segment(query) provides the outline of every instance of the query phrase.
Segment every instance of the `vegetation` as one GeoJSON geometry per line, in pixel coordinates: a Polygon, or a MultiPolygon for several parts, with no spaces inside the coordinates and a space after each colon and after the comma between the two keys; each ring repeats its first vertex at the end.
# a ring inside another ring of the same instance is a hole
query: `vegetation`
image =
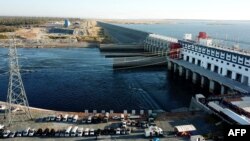
{"type": "Polygon", "coordinates": [[[51,39],[67,39],[69,37],[65,36],[47,36],[51,39]]]}
{"type": "Polygon", "coordinates": [[[8,39],[8,36],[1,34],[0,35],[0,39],[8,39]]]}
{"type": "Polygon", "coordinates": [[[5,26],[1,26],[0,24],[0,33],[3,32],[13,32],[17,29],[15,27],[5,26]]]}
{"type": "MultiPolygon", "coordinates": [[[[64,20],[66,18],[57,18],[41,17],[0,17],[0,25],[11,26],[22,26],[35,25],[39,25],[44,24],[48,22],[51,22],[60,20],[64,20]]],[[[68,20],[75,21],[80,19],[76,19],[72,18],[68,20]]]]}

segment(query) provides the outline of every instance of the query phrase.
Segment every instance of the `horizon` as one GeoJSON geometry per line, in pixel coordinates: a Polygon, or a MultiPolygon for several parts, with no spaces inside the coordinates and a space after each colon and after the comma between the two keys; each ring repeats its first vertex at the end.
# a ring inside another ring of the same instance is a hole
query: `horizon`
{"type": "Polygon", "coordinates": [[[191,0],[187,1],[179,0],[174,1],[168,0],[118,0],[107,0],[103,1],[99,0],[52,0],[54,1],[45,0],[41,1],[31,0],[22,1],[18,0],[9,0],[1,2],[3,6],[0,10],[0,16],[23,17],[45,17],[72,18],[91,19],[134,20],[218,20],[241,21],[250,21],[250,16],[247,14],[250,13],[250,9],[248,7],[250,4],[247,0],[240,0],[236,1],[232,0],[205,0],[201,1],[197,0],[191,0]]]}

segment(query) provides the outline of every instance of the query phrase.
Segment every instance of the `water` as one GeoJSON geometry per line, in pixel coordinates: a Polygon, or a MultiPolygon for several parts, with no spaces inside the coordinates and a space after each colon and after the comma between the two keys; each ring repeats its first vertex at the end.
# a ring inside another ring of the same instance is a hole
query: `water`
{"type": "Polygon", "coordinates": [[[186,33],[190,33],[193,35],[193,39],[196,35],[197,36],[200,31],[203,31],[208,33],[208,35],[214,38],[227,39],[234,41],[232,44],[232,42],[220,42],[220,44],[225,45],[230,47],[234,44],[241,42],[245,42],[244,43],[240,43],[240,48],[250,50],[250,21],[222,21],[218,22],[212,21],[202,21],[196,20],[198,21],[184,20],[178,20],[173,22],[168,23],[154,24],[124,24],[126,25],[119,24],[119,25],[135,29],[159,34],[179,38],[177,39],[182,39],[184,34],[186,33]]]}
{"type": "MultiPolygon", "coordinates": [[[[35,49],[19,48],[18,51],[23,81],[29,101],[29,105],[36,107],[56,110],[69,111],[84,111],[84,109],[95,110],[108,110],[112,109],[119,112],[125,109],[129,110],[148,109],[162,109],[167,111],[173,109],[188,106],[192,95],[198,92],[200,92],[199,89],[192,89],[193,87],[187,82],[180,80],[171,78],[169,73],[167,74],[166,68],[136,69],[137,70],[113,70],[112,67],[113,60],[105,58],[100,52],[98,48],[71,48],[35,49]]],[[[8,50],[4,48],[0,48],[0,100],[5,101],[7,93],[8,76],[6,72],[8,69],[8,56],[6,55],[8,50]]]]}
{"type": "MultiPolygon", "coordinates": [[[[188,106],[192,95],[199,93],[203,93],[207,94],[207,90],[201,89],[188,81],[184,81],[182,78],[176,77],[172,74],[167,72],[166,68],[160,68],[125,70],[112,70],[113,60],[105,58],[100,52],[98,48],[73,48],[33,49],[21,48],[17,50],[20,55],[20,62],[23,81],[29,101],[30,105],[36,107],[56,110],[69,111],[84,111],[84,109],[108,110],[113,110],[119,112],[125,109],[129,110],[148,109],[162,109],[166,111],[174,109],[188,106]]],[[[200,31],[206,31],[209,35],[224,38],[227,33],[228,39],[238,37],[241,41],[249,42],[250,36],[250,22],[225,22],[219,24],[215,24],[207,21],[179,21],[174,23],[149,25],[121,25],[128,27],[169,36],[173,36],[181,39],[184,33],[191,33],[195,35],[200,31]]],[[[6,72],[8,69],[8,62],[7,49],[0,48],[0,100],[5,101],[7,93],[8,76],[6,72]]],[[[241,44],[242,48],[250,49],[248,44],[241,44]]]]}

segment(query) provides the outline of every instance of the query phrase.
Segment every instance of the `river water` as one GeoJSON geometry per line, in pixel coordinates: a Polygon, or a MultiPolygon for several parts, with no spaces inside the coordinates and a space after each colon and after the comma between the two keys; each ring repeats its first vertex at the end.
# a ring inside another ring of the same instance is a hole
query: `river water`
{"type": "MultiPolygon", "coordinates": [[[[170,77],[165,68],[150,68],[127,70],[113,70],[112,67],[113,60],[106,58],[100,53],[98,48],[51,48],[47,49],[23,48],[18,48],[19,59],[19,63],[21,67],[21,72],[24,85],[30,105],[36,107],[56,110],[69,111],[84,111],[84,109],[93,110],[112,110],[119,112],[125,109],[129,110],[150,109],[160,109],[168,111],[172,109],[188,106],[192,95],[199,91],[187,82],[170,77]]],[[[8,55],[7,57],[8,50],[4,48],[0,48],[0,100],[5,101],[7,95],[8,79],[8,55]]]]}

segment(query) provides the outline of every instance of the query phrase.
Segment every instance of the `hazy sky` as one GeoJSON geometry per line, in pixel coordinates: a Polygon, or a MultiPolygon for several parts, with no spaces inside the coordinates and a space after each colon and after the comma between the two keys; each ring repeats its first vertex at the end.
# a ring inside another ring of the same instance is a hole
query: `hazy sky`
{"type": "Polygon", "coordinates": [[[131,19],[201,19],[244,20],[250,20],[250,0],[0,0],[1,7],[0,10],[0,16],[47,16],[70,17],[93,18],[108,18],[131,19]]]}

